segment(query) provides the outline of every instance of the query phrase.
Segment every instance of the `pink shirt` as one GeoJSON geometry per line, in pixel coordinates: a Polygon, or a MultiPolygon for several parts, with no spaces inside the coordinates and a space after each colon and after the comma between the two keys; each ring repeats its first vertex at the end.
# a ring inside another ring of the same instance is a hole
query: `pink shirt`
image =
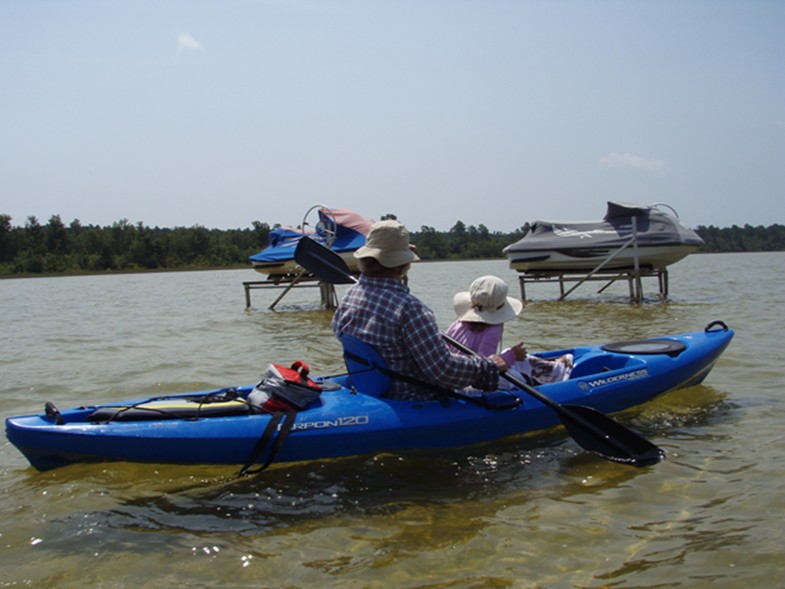
{"type": "MultiPolygon", "coordinates": [[[[456,319],[447,330],[446,334],[483,356],[489,356],[493,354],[498,354],[499,347],[501,342],[503,330],[503,324],[490,325],[485,329],[481,331],[473,331],[469,329],[468,322],[464,322],[456,319]]],[[[513,351],[507,348],[503,353],[499,354],[502,358],[509,366],[513,366],[517,360],[513,351]]]]}

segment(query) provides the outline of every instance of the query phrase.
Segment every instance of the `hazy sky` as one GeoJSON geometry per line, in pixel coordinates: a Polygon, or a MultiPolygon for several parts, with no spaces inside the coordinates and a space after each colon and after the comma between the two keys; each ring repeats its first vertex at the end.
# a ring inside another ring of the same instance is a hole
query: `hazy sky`
{"type": "Polygon", "coordinates": [[[33,215],[43,224],[55,213],[66,223],[109,225],[122,219],[163,227],[202,225],[211,228],[249,227],[253,220],[296,225],[313,203],[352,209],[374,219],[391,212],[415,231],[424,225],[445,231],[458,222],[507,232],[535,219],[588,220],[603,217],[607,199],[674,206],[686,227],[785,224],[785,4],[782,0],[574,1],[544,0],[70,0],[0,0],[0,211],[21,226],[33,215]]]}

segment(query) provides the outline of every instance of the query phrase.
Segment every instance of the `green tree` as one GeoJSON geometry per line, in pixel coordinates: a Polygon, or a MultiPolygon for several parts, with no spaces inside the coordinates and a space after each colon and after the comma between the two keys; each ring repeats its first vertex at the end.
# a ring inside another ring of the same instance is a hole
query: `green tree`
{"type": "Polygon", "coordinates": [[[64,254],[69,252],[68,244],[69,238],[66,228],[61,219],[60,215],[53,215],[44,229],[44,233],[46,242],[46,246],[49,253],[58,254],[64,254]]]}
{"type": "Polygon", "coordinates": [[[437,232],[433,227],[422,226],[419,232],[412,234],[411,238],[411,242],[415,245],[418,256],[424,259],[446,259],[448,252],[448,246],[446,236],[442,233],[437,232]]]}
{"type": "Polygon", "coordinates": [[[11,261],[16,255],[18,249],[13,246],[14,238],[14,231],[11,222],[12,219],[10,215],[4,214],[0,214],[0,263],[11,261]]]}
{"type": "Polygon", "coordinates": [[[264,247],[269,241],[269,235],[271,230],[269,224],[258,221],[253,221],[252,224],[253,230],[253,234],[255,239],[254,244],[260,247],[264,247]]]}

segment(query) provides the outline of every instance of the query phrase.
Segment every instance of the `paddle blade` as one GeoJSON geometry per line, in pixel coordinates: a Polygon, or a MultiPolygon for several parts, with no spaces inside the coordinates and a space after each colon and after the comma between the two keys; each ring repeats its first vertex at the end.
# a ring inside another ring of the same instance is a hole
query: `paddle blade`
{"type": "Polygon", "coordinates": [[[301,266],[322,280],[332,284],[350,284],[356,282],[344,260],[337,253],[304,235],[298,242],[295,251],[295,261],[301,266]]]}
{"type": "Polygon", "coordinates": [[[595,453],[606,459],[638,467],[650,466],[659,462],[665,457],[665,452],[659,447],[595,409],[579,405],[561,405],[558,411],[563,424],[575,441],[584,449],[595,453]]]}

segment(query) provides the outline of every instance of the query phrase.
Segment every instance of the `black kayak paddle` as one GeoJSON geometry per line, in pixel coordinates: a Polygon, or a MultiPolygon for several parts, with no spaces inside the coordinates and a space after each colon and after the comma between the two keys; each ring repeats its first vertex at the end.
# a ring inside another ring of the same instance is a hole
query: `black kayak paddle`
{"type": "MultiPolygon", "coordinates": [[[[586,406],[561,404],[544,395],[535,388],[505,372],[501,376],[525,392],[556,412],[565,428],[579,446],[608,460],[640,467],[652,465],[662,460],[666,453],[656,445],[595,409],[586,406]]],[[[301,237],[295,251],[295,262],[325,282],[336,284],[349,284],[357,282],[345,262],[337,253],[307,237],[301,237]]],[[[445,340],[465,353],[476,356],[480,355],[445,334],[441,334],[445,340]]]]}

